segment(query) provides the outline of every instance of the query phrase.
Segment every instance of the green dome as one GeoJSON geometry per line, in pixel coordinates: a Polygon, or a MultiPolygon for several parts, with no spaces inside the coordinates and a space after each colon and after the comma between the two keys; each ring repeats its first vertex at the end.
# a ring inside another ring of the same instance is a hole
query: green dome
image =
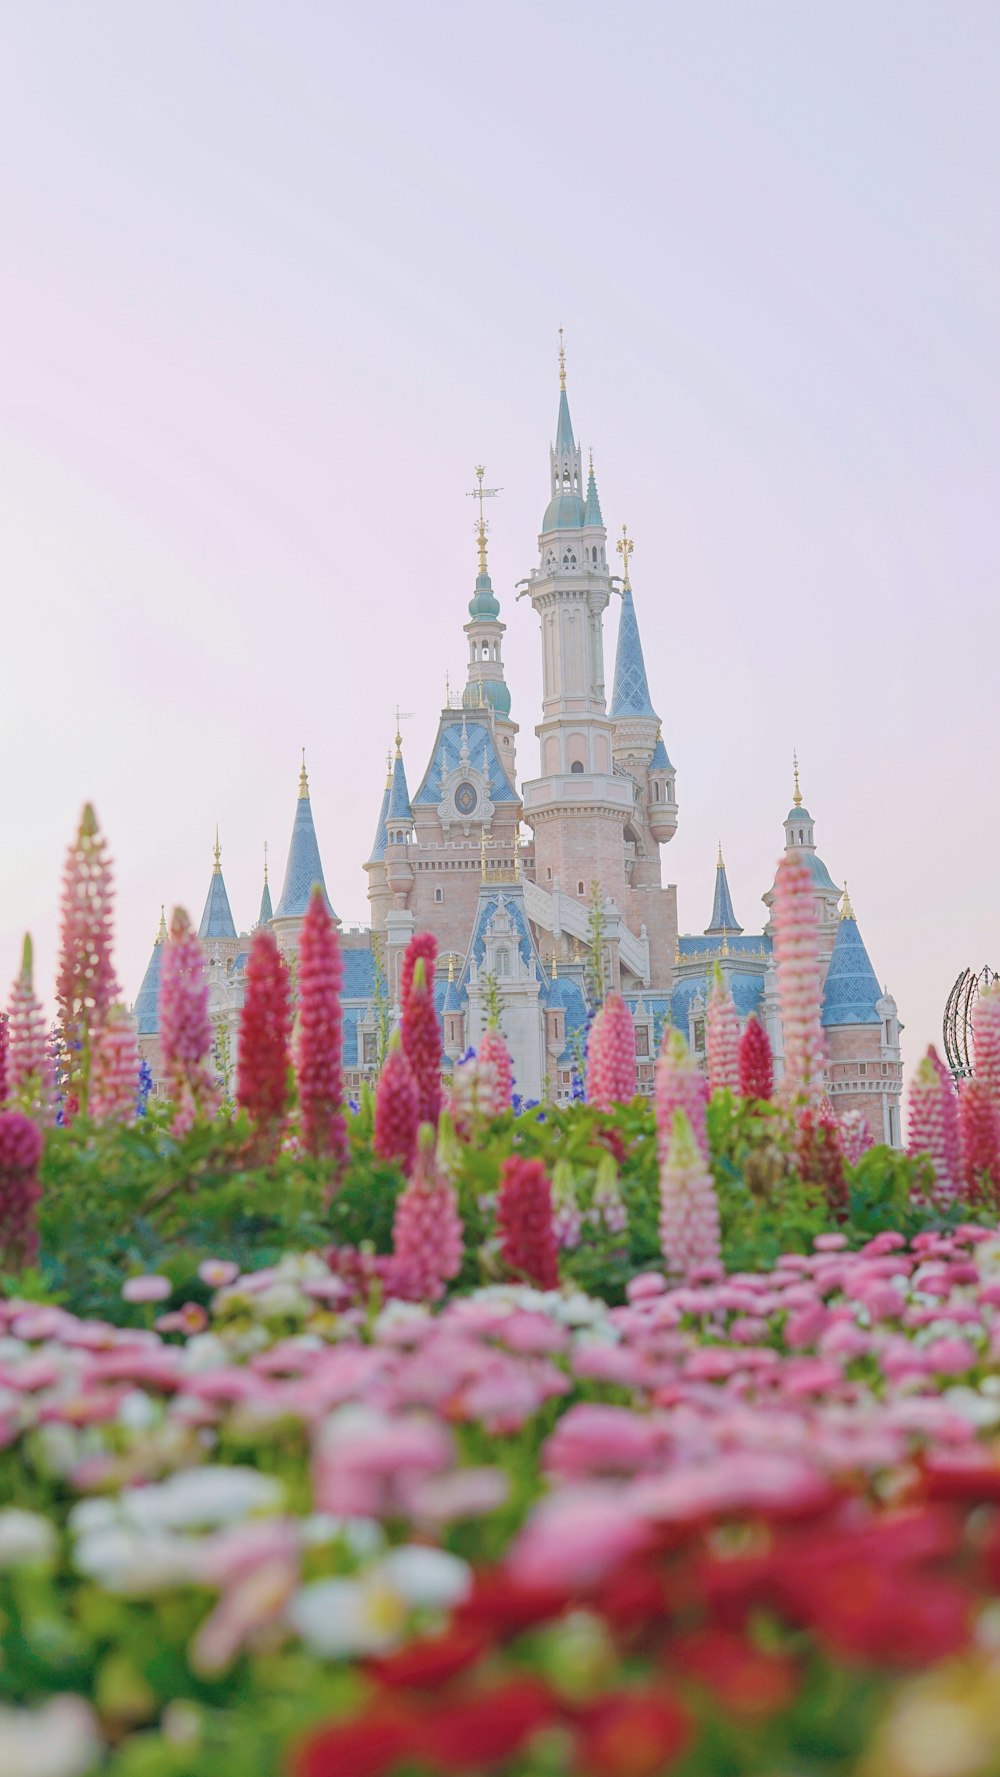
{"type": "Polygon", "coordinates": [[[542,524],[542,531],[547,532],[552,530],[583,527],[585,515],[585,505],[579,494],[564,490],[554,495],[546,509],[542,524]]]}
{"type": "Polygon", "coordinates": [[[490,577],[487,573],[477,576],[475,594],[469,605],[469,612],[472,617],[490,617],[495,618],[499,616],[500,606],[493,591],[490,577]]]}
{"type": "Polygon", "coordinates": [[[508,717],[511,707],[511,696],[509,688],[503,680],[488,679],[467,684],[463,694],[463,705],[467,708],[481,707],[481,701],[491,707],[499,715],[508,717]]]}

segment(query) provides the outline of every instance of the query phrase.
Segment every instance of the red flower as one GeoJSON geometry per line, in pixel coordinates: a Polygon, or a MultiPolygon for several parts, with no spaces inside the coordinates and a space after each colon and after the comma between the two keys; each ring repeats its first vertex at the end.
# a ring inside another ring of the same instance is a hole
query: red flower
{"type": "Polygon", "coordinates": [[[460,1623],[453,1625],[442,1634],[413,1641],[408,1645],[369,1663],[369,1671],[386,1686],[430,1690],[446,1684],[481,1657],[489,1645],[489,1639],[483,1629],[460,1623]]]}
{"type": "Polygon", "coordinates": [[[739,1049],[739,1089],[742,1096],[757,1100],[770,1100],[773,1090],[773,1059],[771,1045],[764,1027],[752,1013],[740,1038],[739,1049]]]}
{"type": "Polygon", "coordinates": [[[577,1769],[591,1777],[662,1777],[686,1746],[691,1736],[691,1719],[681,1704],[657,1691],[621,1692],[601,1700],[585,1712],[577,1769]]]}
{"type": "Polygon", "coordinates": [[[340,1169],[347,1160],[347,1142],[342,1100],[342,1019],[341,996],[343,969],[338,933],[321,887],[314,886],[302,925],[298,953],[298,1017],[297,1068],[301,1132],[304,1145],[312,1155],[332,1157],[340,1169]]]}
{"type": "Polygon", "coordinates": [[[958,1113],[962,1172],[966,1193],[970,1201],[995,1205],[1000,1194],[1000,1114],[990,1095],[987,1083],[980,1078],[970,1078],[962,1083],[958,1101],[958,1113]]]}
{"type": "Polygon", "coordinates": [[[477,1574],[471,1596],[459,1606],[454,1621],[483,1628],[496,1641],[512,1638],[532,1627],[561,1615],[569,1602],[567,1592],[555,1587],[523,1587],[501,1570],[485,1570],[477,1574]]]}
{"type": "Polygon", "coordinates": [[[370,1712],[364,1716],[350,1721],[332,1723],[313,1732],[294,1749],[289,1764],[290,1777],[384,1777],[405,1758],[413,1754],[415,1743],[415,1724],[405,1716],[370,1712]]]}
{"type": "Polygon", "coordinates": [[[38,1253],[37,1203],[41,1193],[38,1174],[44,1140],[35,1123],[20,1111],[0,1112],[0,1268],[16,1274],[23,1268],[34,1263],[38,1253]]]}
{"type": "Polygon", "coordinates": [[[412,1168],[415,1154],[419,1117],[418,1089],[409,1063],[394,1036],[378,1081],[376,1096],[373,1146],[378,1157],[387,1161],[398,1161],[407,1175],[412,1168]]]}
{"type": "Polygon", "coordinates": [[[547,1686],[537,1678],[523,1676],[466,1697],[449,1698],[447,1705],[424,1717],[416,1757],[435,1771],[470,1773],[497,1765],[520,1751],[537,1731],[553,1720],[558,1707],[547,1686]]]}
{"type": "Polygon", "coordinates": [[[411,941],[404,956],[401,975],[401,1035],[403,1051],[410,1065],[417,1085],[419,1121],[437,1125],[442,1105],[441,1067],[442,1063],[442,1036],[434,1001],[434,966],[438,943],[431,933],[416,934],[411,941]]]}
{"type": "Polygon", "coordinates": [[[796,1694],[798,1679],[795,1663],[790,1659],[764,1653],[749,1646],[741,1636],[718,1630],[705,1630],[688,1636],[671,1646],[669,1653],[670,1665],[676,1670],[707,1685],[727,1710],[740,1717],[765,1717],[788,1705],[796,1694]]]}
{"type": "Polygon", "coordinates": [[[241,1010],[237,1075],[237,1101],[260,1129],[277,1137],[287,1105],[289,1080],[290,994],[288,971],[272,931],[259,926],[252,937],[246,970],[246,996],[241,1010]]]}
{"type": "Polygon", "coordinates": [[[516,1275],[544,1290],[559,1288],[558,1247],[552,1219],[551,1184],[541,1161],[511,1156],[503,1164],[497,1207],[497,1226],[502,1238],[501,1251],[505,1264],[516,1275]]]}
{"type": "Polygon", "coordinates": [[[848,1214],[849,1202],[840,1135],[834,1114],[825,1103],[818,1111],[809,1105],[799,1113],[796,1138],[798,1171],[804,1182],[818,1185],[822,1189],[829,1212],[840,1220],[848,1214]]]}

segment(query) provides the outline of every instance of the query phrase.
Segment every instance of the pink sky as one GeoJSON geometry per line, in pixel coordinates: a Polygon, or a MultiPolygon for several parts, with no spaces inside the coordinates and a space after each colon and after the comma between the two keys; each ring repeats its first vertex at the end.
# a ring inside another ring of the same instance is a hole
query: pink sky
{"type": "Polygon", "coordinates": [[[634,534],[633,585],[653,697],[678,774],[681,826],[662,861],[679,890],[682,930],[704,928],[721,835],[738,919],[759,930],[798,752],[822,857],[850,892],[876,971],[898,997],[909,1063],[938,1034],[946,990],[965,964],[999,963],[1000,372],[998,290],[1000,12],[994,4],[840,3],[465,6],[250,4],[67,7],[40,0],[0,24],[0,559],[3,573],[1,982],[12,979],[25,927],[32,928],[44,990],[53,978],[61,860],[84,798],[93,799],[119,865],[119,974],[135,996],[164,901],[202,912],[217,820],[236,923],[256,917],[265,836],[279,887],[304,743],[328,888],[345,923],[366,920],[365,875],[398,700],[411,789],[423,773],[445,685],[464,680],[463,623],[474,577],[472,466],[505,490],[492,509],[491,572],[502,603],[522,775],[535,772],[541,678],[535,617],[512,589],[534,563],[557,405],[556,325],[565,324],[572,420],[595,461],[606,523],[634,534]]]}

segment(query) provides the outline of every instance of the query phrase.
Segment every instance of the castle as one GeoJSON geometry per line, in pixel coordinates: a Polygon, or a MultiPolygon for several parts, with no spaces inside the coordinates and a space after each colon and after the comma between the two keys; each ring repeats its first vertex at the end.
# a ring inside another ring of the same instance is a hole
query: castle
{"type": "MultiPolygon", "coordinates": [[[[699,935],[679,935],[676,886],[662,884],[660,852],[677,831],[677,780],[649,688],[630,574],[631,542],[624,529],[611,557],[591,458],[586,479],[568,405],[564,351],[561,345],[559,404],[537,563],[518,588],[540,619],[543,683],[537,774],[517,783],[515,724],[501,655],[505,628],[488,570],[483,471],[478,469],[478,570],[466,624],[469,675],[462,696],[445,702],[427,767],[414,793],[409,789],[398,729],[366,870],[371,928],[343,930],[345,1084],[352,1091],[376,1073],[397,1002],[402,955],[415,931],[432,931],[440,948],[435,990],[448,1066],[478,1042],[496,998],[519,1092],[525,1099],[568,1099],[581,1069],[584,1030],[601,968],[605,989],[621,992],[634,1018],[640,1091],[651,1092],[655,1059],[665,1025],[679,1027],[702,1056],[708,982],[719,965],[743,1022],[754,1011],[768,1030],[780,1074],[782,1046],[770,918],[773,887],[762,896],[769,918],[759,936],[738,925],[720,847],[710,925],[699,935]],[[622,599],[610,700],[605,679],[604,616],[614,592],[622,599]]],[[[876,1140],[900,1145],[900,1028],[895,1001],[878,984],[848,898],[817,854],[812,816],[803,805],[796,761],[794,800],[784,823],[785,849],[802,851],[812,876],[819,910],[829,1094],[837,1110],[859,1110],[876,1140]]],[[[213,870],[200,927],[223,1068],[232,1067],[250,933],[237,931],[223,875],[217,835],[213,870]]],[[[284,881],[273,908],[266,870],[257,924],[270,924],[284,953],[293,958],[312,885],[325,883],[303,759],[284,881]]],[[[163,919],[134,1009],[142,1053],[158,1073],[157,996],[165,926],[163,919]]]]}

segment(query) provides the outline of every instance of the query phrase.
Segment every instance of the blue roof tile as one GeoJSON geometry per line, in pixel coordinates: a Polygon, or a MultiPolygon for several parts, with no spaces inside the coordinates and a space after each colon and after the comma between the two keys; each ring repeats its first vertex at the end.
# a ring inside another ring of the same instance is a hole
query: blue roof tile
{"type": "Polygon", "coordinates": [[[387,781],[383,794],[376,833],[369,861],[378,861],[384,859],[388,842],[386,824],[389,805],[391,778],[387,781]]]}
{"type": "MultiPolygon", "coordinates": [[[[465,724],[471,766],[485,772],[489,780],[491,799],[495,805],[515,803],[518,799],[505,774],[495,745],[491,729],[486,722],[468,720],[465,724]]],[[[418,806],[439,804],[442,794],[442,779],[459,766],[462,743],[463,724],[453,721],[441,726],[432,756],[422,784],[413,800],[418,806]]]]}
{"type": "Polygon", "coordinates": [[[412,821],[413,817],[402,756],[398,750],[393,764],[391,788],[386,818],[391,821],[396,820],[412,821]]]}
{"type": "Polygon", "coordinates": [[[210,880],[210,885],[198,933],[200,939],[212,938],[227,939],[235,938],[237,934],[220,866],[216,866],[210,880]]]}
{"type": "Polygon", "coordinates": [[[265,876],[258,919],[258,925],[264,925],[269,923],[273,916],[273,911],[269,885],[265,876]]]}
{"type": "Polygon", "coordinates": [[[706,935],[739,934],[744,930],[737,922],[730,893],[725,865],[720,852],[719,861],[716,868],[716,876],[711,925],[706,930],[706,935]]]}
{"type": "Polygon", "coordinates": [[[824,985],[822,1024],[826,1027],[852,1025],[881,1025],[881,1018],[877,1008],[882,992],[855,920],[849,918],[840,920],[824,985]]]}
{"type": "Polygon", "coordinates": [[[132,1014],[137,1022],[139,1035],[152,1035],[158,1031],[158,1007],[162,962],[165,940],[158,937],[156,941],[136,999],[132,1007],[132,1014]]]}
{"type": "Polygon", "coordinates": [[[661,732],[657,737],[657,741],[655,746],[650,765],[650,770],[672,770],[673,768],[666,749],[661,732]]]}
{"type": "Polygon", "coordinates": [[[640,717],[658,720],[651,702],[631,588],[623,589],[612,698],[609,714],[612,718],[629,717],[640,717]]]}
{"type": "Polygon", "coordinates": [[[275,919],[301,917],[305,914],[313,885],[318,883],[322,889],[328,909],[332,912],[326,888],[308,793],[300,793],[297,803],[282,892],[274,915],[275,919]]]}

